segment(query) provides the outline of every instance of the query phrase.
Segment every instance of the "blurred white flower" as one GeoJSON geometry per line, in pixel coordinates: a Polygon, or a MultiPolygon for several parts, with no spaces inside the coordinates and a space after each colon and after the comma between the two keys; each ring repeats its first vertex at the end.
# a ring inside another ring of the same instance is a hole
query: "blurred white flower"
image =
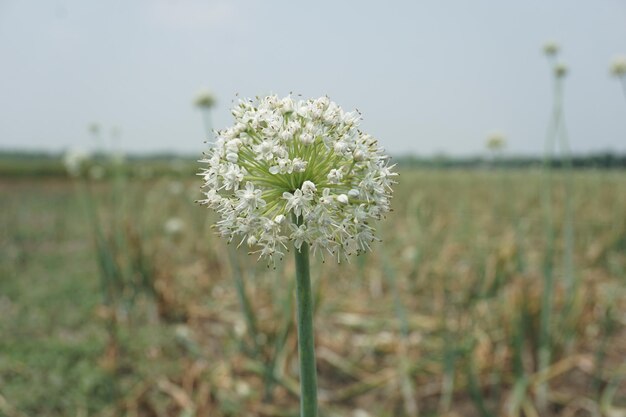
{"type": "Polygon", "coordinates": [[[544,54],[550,57],[552,57],[557,55],[560,49],[560,47],[558,43],[554,41],[551,40],[546,42],[543,46],[543,50],[544,54]]]}
{"type": "Polygon", "coordinates": [[[390,210],[391,189],[396,175],[389,163],[389,158],[374,138],[358,129],[358,115],[345,112],[327,97],[295,101],[290,96],[282,98],[273,95],[252,100],[241,101],[231,110],[235,120],[234,125],[218,132],[217,140],[201,162],[209,166],[199,174],[204,178],[205,199],[200,201],[217,211],[222,218],[216,223],[220,234],[231,240],[237,235],[251,246],[257,246],[260,257],[272,259],[284,255],[283,251],[289,248],[288,243],[298,248],[305,242],[311,246],[314,253],[329,252],[338,258],[370,249],[371,241],[376,240],[370,220],[379,219],[390,210]],[[289,224],[285,219],[292,220],[295,224],[289,224]]]}
{"type": "Polygon", "coordinates": [[[180,339],[187,340],[192,338],[192,332],[190,328],[186,325],[182,324],[180,324],[175,326],[175,336],[180,339]]]}
{"type": "Polygon", "coordinates": [[[252,391],[249,384],[243,381],[237,381],[235,384],[235,390],[238,396],[243,397],[249,397],[252,392],[252,391]]]}
{"type": "Polygon", "coordinates": [[[554,68],[554,73],[557,78],[562,78],[566,76],[568,72],[568,67],[563,63],[557,63],[554,68]]]}
{"type": "Polygon", "coordinates": [[[610,66],[610,73],[616,77],[622,77],[626,75],[626,55],[616,55],[612,60],[610,66]]]}
{"type": "Polygon", "coordinates": [[[204,90],[199,91],[194,100],[194,105],[199,108],[206,109],[210,109],[216,104],[216,100],[214,95],[207,89],[202,89],[204,90]]]}
{"type": "Polygon", "coordinates": [[[494,151],[499,151],[503,149],[506,145],[506,138],[504,134],[500,132],[495,131],[490,133],[487,137],[486,145],[489,150],[494,151]]]}
{"type": "Polygon", "coordinates": [[[167,220],[164,225],[164,229],[165,233],[171,236],[176,236],[183,232],[185,228],[185,224],[183,220],[176,217],[174,217],[167,220]]]}
{"type": "Polygon", "coordinates": [[[416,247],[411,245],[412,246],[408,246],[403,250],[401,255],[403,260],[408,261],[413,261],[416,257],[418,253],[416,247]]]}
{"type": "Polygon", "coordinates": [[[80,176],[85,165],[90,159],[90,154],[81,149],[75,148],[74,149],[70,149],[64,154],[63,159],[63,163],[69,175],[75,177],[80,176]]]}
{"type": "Polygon", "coordinates": [[[238,319],[236,319],[233,328],[235,333],[237,337],[242,338],[243,338],[247,331],[247,326],[244,320],[238,319]]]}

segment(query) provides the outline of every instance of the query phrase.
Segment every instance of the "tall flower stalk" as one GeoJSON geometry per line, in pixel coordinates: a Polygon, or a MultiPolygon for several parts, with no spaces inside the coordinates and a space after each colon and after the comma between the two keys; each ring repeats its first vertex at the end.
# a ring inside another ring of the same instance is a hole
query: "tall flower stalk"
{"type": "MultiPolygon", "coordinates": [[[[296,279],[297,320],[298,338],[298,348],[300,360],[300,383],[301,397],[300,410],[302,416],[317,416],[317,380],[314,337],[313,320],[313,302],[311,286],[309,259],[309,251],[308,244],[304,241],[299,251],[295,251],[296,279]]],[[[302,225],[302,218],[300,217],[295,219],[295,224],[302,225]]]]}
{"type": "MultiPolygon", "coordinates": [[[[562,317],[568,317],[571,313],[575,302],[576,284],[573,262],[574,240],[573,217],[573,175],[571,154],[563,111],[563,100],[564,80],[568,71],[565,65],[555,60],[560,48],[556,43],[551,42],[544,45],[544,52],[548,58],[553,70],[554,98],[552,116],[548,127],[544,157],[544,168],[545,172],[543,197],[546,222],[545,228],[546,234],[546,251],[544,261],[544,286],[542,297],[538,354],[538,367],[539,371],[545,371],[550,364],[552,352],[553,338],[551,331],[553,324],[552,314],[554,309],[554,291],[555,287],[554,270],[555,235],[554,220],[554,213],[552,199],[552,188],[553,184],[552,171],[556,147],[560,152],[560,159],[563,165],[564,185],[563,247],[563,270],[565,285],[567,292],[567,301],[565,312],[562,317]]],[[[548,387],[546,382],[542,382],[537,390],[539,406],[544,410],[547,405],[548,387]]],[[[571,338],[572,334],[566,337],[571,338]]]]}
{"type": "MultiPolygon", "coordinates": [[[[538,370],[546,369],[550,361],[550,327],[553,305],[554,279],[553,275],[554,251],[555,242],[552,197],[552,168],[554,143],[560,116],[560,111],[561,85],[559,80],[555,75],[554,82],[554,101],[551,120],[549,122],[546,138],[543,165],[544,170],[543,201],[545,216],[545,234],[546,246],[543,264],[543,271],[544,287],[542,293],[538,347],[538,370]]],[[[544,52],[552,65],[556,65],[555,60],[559,48],[557,44],[550,42],[544,46],[544,52]]],[[[545,403],[547,395],[547,388],[544,383],[538,390],[539,402],[545,403]]]]}
{"type": "Polygon", "coordinates": [[[310,253],[321,257],[330,256],[340,261],[348,256],[369,250],[372,242],[377,240],[373,223],[388,213],[395,174],[387,156],[374,138],[358,129],[359,114],[344,111],[327,97],[295,101],[290,96],[282,98],[274,95],[240,102],[231,110],[236,122],[233,126],[218,132],[217,139],[201,161],[208,166],[199,174],[204,178],[205,199],[199,201],[215,210],[221,217],[215,226],[221,236],[237,242],[238,246],[247,245],[252,253],[272,266],[293,248],[295,253],[298,342],[301,390],[301,417],[317,416],[317,379],[314,349],[313,306],[309,260],[310,253]]]}
{"type": "Polygon", "coordinates": [[[212,126],[210,112],[213,107],[215,107],[217,101],[212,93],[207,90],[201,90],[196,96],[194,100],[194,104],[201,112],[204,129],[207,135],[210,137],[212,133],[212,126]]]}
{"type": "Polygon", "coordinates": [[[494,131],[487,136],[486,146],[491,155],[491,162],[492,166],[496,167],[501,164],[502,153],[506,145],[506,138],[504,134],[500,132],[494,131]]]}

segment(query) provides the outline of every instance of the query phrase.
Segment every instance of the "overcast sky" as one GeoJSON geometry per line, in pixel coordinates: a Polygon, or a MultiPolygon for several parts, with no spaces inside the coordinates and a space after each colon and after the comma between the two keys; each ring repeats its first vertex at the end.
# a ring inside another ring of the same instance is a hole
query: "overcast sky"
{"type": "Polygon", "coordinates": [[[609,77],[608,66],[613,55],[626,53],[626,3],[622,0],[575,1],[571,0],[489,1],[335,1],[206,0],[96,1],[76,0],[36,1],[0,0],[0,149],[59,150],[77,146],[94,148],[86,126],[97,121],[107,134],[116,126],[122,131],[118,146],[129,152],[158,151],[199,152],[205,147],[200,115],[192,105],[193,96],[203,87],[213,90],[219,101],[212,115],[216,128],[231,124],[229,109],[236,93],[245,96],[295,92],[311,98],[326,94],[346,109],[358,108],[363,115],[362,129],[374,135],[392,153],[468,155],[484,152],[485,137],[494,129],[506,133],[509,153],[541,154],[551,105],[551,71],[541,51],[544,41],[554,38],[562,47],[561,58],[570,68],[565,95],[565,112],[574,153],[608,150],[626,151],[626,100],[616,79],[609,77]]]}

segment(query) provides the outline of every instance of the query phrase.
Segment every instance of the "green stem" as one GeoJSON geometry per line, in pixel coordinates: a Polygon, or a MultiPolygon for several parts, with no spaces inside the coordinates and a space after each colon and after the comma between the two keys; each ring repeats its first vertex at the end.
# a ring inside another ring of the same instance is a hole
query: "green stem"
{"type": "Polygon", "coordinates": [[[203,108],[201,111],[202,115],[202,119],[204,128],[207,136],[207,140],[213,140],[212,136],[213,136],[211,119],[210,114],[210,110],[208,109],[203,108]]]}
{"type": "MultiPolygon", "coordinates": [[[[298,344],[300,366],[301,410],[301,417],[317,417],[317,385],[316,364],[314,348],[313,315],[313,307],[310,274],[309,259],[309,249],[307,243],[303,243],[299,251],[295,250],[296,272],[296,285],[298,344]]],[[[295,223],[299,225],[301,222],[301,216],[295,223]]]]}
{"type": "MultiPolygon", "coordinates": [[[[552,189],[553,183],[552,173],[553,153],[559,133],[562,114],[562,80],[554,74],[554,100],[552,117],[547,133],[544,160],[544,170],[545,174],[543,195],[546,223],[544,227],[546,231],[546,245],[543,269],[544,279],[540,316],[538,350],[538,370],[543,372],[549,365],[551,360],[552,342],[551,330],[552,324],[552,314],[554,306],[554,255],[555,237],[553,213],[552,189]]],[[[545,411],[547,406],[548,384],[544,381],[537,386],[537,402],[540,410],[545,411]]]]}

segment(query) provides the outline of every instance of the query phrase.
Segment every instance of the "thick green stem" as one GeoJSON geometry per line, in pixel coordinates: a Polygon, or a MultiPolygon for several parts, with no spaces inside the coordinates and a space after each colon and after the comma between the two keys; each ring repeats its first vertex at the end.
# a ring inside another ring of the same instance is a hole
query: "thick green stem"
{"type": "Polygon", "coordinates": [[[301,412],[301,417],[317,417],[317,383],[316,364],[314,346],[313,315],[313,308],[309,262],[309,249],[307,243],[303,243],[299,251],[295,251],[296,271],[297,319],[299,360],[300,364],[301,412]]]}

